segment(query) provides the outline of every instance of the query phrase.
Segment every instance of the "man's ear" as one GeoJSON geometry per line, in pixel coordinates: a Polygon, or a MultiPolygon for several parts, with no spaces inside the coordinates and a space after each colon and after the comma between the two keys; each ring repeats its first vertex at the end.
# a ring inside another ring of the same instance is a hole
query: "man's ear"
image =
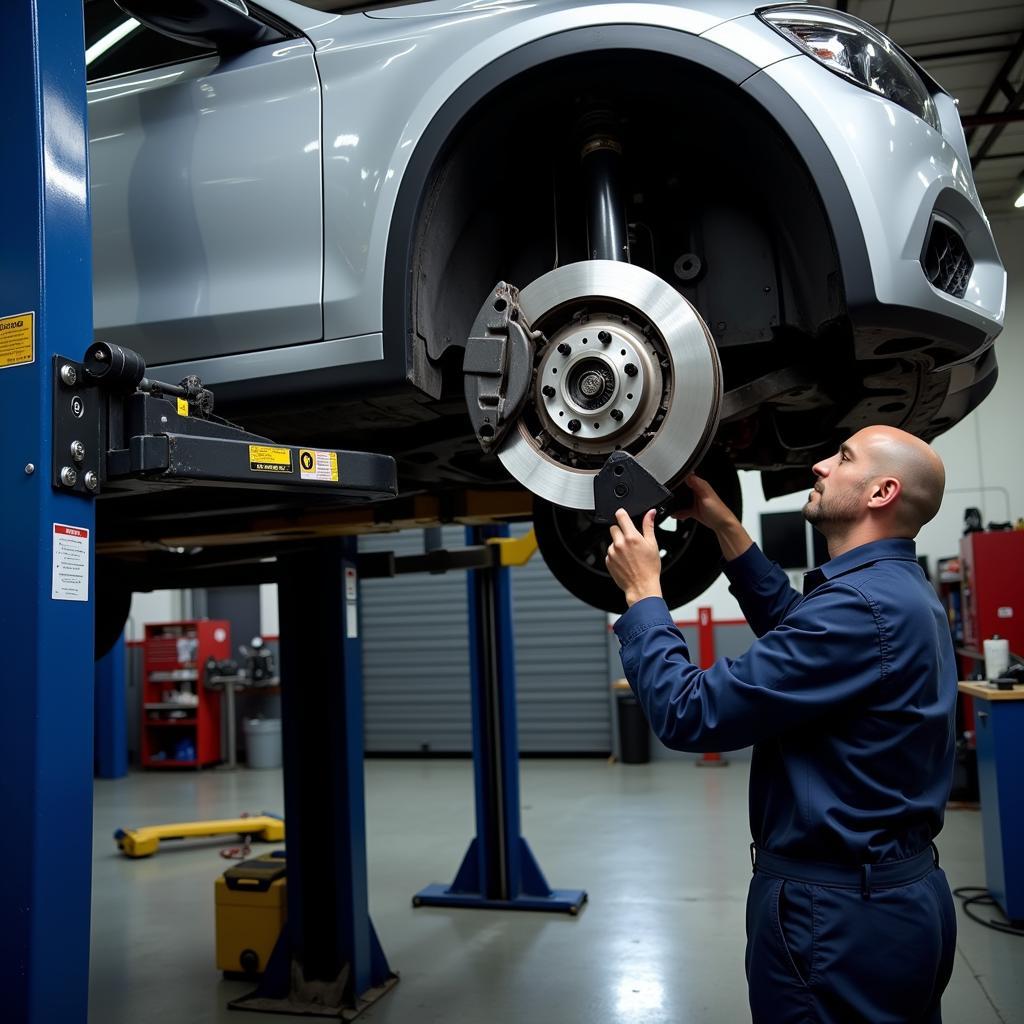
{"type": "Polygon", "coordinates": [[[901,482],[895,477],[879,477],[874,480],[870,486],[870,495],[868,503],[868,508],[879,509],[890,507],[898,498],[902,490],[901,482]]]}

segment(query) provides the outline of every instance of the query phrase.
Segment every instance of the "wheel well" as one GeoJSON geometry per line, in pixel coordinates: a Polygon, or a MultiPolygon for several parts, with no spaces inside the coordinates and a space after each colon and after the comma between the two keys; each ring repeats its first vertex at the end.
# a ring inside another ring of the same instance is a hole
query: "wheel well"
{"type": "Polygon", "coordinates": [[[830,227],[813,180],[795,149],[763,108],[725,76],[698,63],[665,54],[626,50],[565,56],[523,72],[485,96],[456,126],[430,169],[412,233],[408,267],[407,322],[415,383],[434,397],[460,387],[461,350],[480,303],[499,278],[522,286],[555,266],[586,258],[585,222],[577,176],[580,141],[574,130],[582,117],[598,108],[610,111],[623,146],[634,261],[669,281],[701,311],[716,336],[731,387],[779,358],[760,349],[808,341],[844,313],[841,273],[830,227]],[[700,258],[700,272],[684,280],[674,268],[689,253],[700,258]]]}

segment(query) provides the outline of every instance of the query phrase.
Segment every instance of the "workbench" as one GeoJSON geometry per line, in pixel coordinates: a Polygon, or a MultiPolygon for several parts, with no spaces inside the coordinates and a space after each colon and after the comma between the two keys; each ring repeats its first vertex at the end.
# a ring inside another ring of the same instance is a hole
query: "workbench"
{"type": "Polygon", "coordinates": [[[1010,690],[999,690],[993,685],[982,682],[959,682],[959,691],[974,698],[975,728],[987,888],[1007,917],[1014,922],[1024,921],[1024,686],[1019,685],[1010,690]]]}

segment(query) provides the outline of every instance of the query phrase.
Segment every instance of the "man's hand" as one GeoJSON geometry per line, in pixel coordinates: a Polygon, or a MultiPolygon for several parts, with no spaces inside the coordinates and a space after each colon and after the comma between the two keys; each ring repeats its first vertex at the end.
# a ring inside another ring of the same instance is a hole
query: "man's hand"
{"type": "Polygon", "coordinates": [[[679,510],[674,517],[678,519],[692,518],[717,533],[722,529],[736,522],[736,517],[709,483],[695,474],[691,474],[685,478],[685,483],[692,493],[692,503],[687,507],[679,510]]]}
{"type": "Polygon", "coordinates": [[[650,509],[644,516],[642,533],[638,530],[624,509],[616,511],[616,524],[610,527],[611,541],[606,559],[606,565],[612,577],[625,594],[627,605],[631,607],[636,602],[650,596],[662,596],[660,583],[661,565],[660,553],[654,530],[655,511],[650,509]]]}
{"type": "Polygon", "coordinates": [[[693,494],[691,505],[678,511],[674,516],[678,519],[692,518],[715,532],[725,559],[730,561],[740,556],[752,546],[753,540],[737,518],[709,483],[694,474],[690,474],[684,481],[693,494]]]}

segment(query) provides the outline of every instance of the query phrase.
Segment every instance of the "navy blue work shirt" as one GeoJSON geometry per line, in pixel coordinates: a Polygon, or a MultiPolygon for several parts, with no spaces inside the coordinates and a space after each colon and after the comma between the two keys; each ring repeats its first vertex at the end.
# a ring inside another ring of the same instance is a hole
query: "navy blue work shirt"
{"type": "Polygon", "coordinates": [[[957,673],[947,616],[917,561],[914,542],[887,538],[852,549],[806,575],[804,597],[790,586],[787,575],[755,545],[724,567],[734,592],[757,638],[746,654],[736,659],[722,658],[703,671],[690,663],[687,646],[663,599],[650,597],[636,603],[615,624],[626,675],[659,739],[670,748],[691,751],[728,751],[754,745],[750,784],[750,827],[757,847],[793,858],[849,864],[873,863],[912,856],[923,850],[941,828],[952,777],[957,673]]]}

